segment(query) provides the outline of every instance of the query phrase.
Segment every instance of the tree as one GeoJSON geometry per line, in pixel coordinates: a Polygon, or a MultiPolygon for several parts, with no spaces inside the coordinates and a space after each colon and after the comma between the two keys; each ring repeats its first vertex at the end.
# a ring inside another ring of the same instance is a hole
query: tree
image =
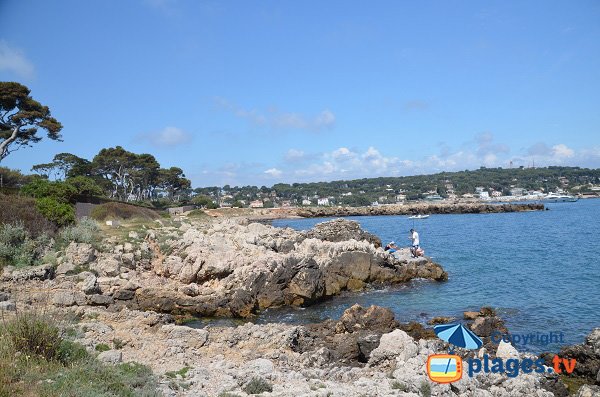
{"type": "Polygon", "coordinates": [[[186,178],[184,174],[182,169],[177,167],[172,167],[168,169],[160,169],[159,172],[160,187],[168,192],[169,198],[174,199],[175,194],[181,192],[182,190],[190,188],[191,184],[190,180],[186,178]]]}
{"type": "Polygon", "coordinates": [[[51,116],[49,108],[36,101],[29,95],[30,91],[27,87],[15,82],[0,82],[0,162],[11,153],[23,147],[29,146],[40,141],[43,138],[37,134],[38,129],[45,130],[48,138],[54,140],[60,141],[61,137],[60,132],[62,128],[61,123],[51,116]]]}

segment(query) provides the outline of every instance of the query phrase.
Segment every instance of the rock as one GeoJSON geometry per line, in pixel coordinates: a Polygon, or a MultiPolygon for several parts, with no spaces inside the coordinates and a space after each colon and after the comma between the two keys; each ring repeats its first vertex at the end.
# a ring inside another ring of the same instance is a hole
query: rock
{"type": "MultiPolygon", "coordinates": [[[[172,253],[164,258],[156,258],[152,264],[155,274],[164,277],[153,282],[146,282],[134,301],[127,304],[140,309],[181,314],[186,313],[202,316],[229,316],[248,317],[260,310],[276,306],[306,306],[347,290],[362,290],[373,284],[391,284],[409,281],[414,278],[447,279],[447,273],[438,265],[425,258],[413,261],[391,256],[367,241],[354,239],[334,242],[315,238],[308,238],[301,232],[233,219],[225,219],[210,223],[203,231],[191,226],[182,236],[173,236],[167,232],[156,238],[165,239],[172,249],[172,253]]],[[[337,240],[345,222],[341,221],[320,230],[332,240],[337,240]]],[[[102,291],[112,293],[119,288],[106,289],[101,282],[102,291]]],[[[350,222],[353,236],[357,224],[350,222]]]]}
{"type": "Polygon", "coordinates": [[[575,397],[600,397],[600,386],[592,385],[582,385],[579,389],[578,393],[575,397]]]}
{"type": "Polygon", "coordinates": [[[87,296],[87,301],[89,305],[94,306],[108,306],[112,304],[114,304],[114,299],[110,296],[98,294],[95,294],[87,296]]]}
{"type": "Polygon", "coordinates": [[[463,314],[464,319],[467,320],[474,320],[480,316],[480,312],[469,311],[465,311],[463,314]]]}
{"type": "Polygon", "coordinates": [[[39,280],[46,280],[54,277],[54,269],[52,265],[48,264],[45,264],[37,266],[29,267],[24,269],[16,270],[10,270],[7,266],[4,270],[2,277],[2,281],[16,281],[39,280]]]}
{"type": "Polygon", "coordinates": [[[376,364],[382,361],[387,360],[396,359],[400,361],[406,361],[418,354],[419,348],[411,337],[405,332],[401,330],[395,330],[393,331],[382,335],[380,341],[379,346],[371,352],[370,364],[376,364]]]}
{"type": "Polygon", "coordinates": [[[67,247],[64,254],[65,262],[69,262],[76,266],[82,266],[92,262],[95,258],[95,251],[93,247],[89,244],[83,243],[79,243],[71,242],[67,247]]]}
{"type": "Polygon", "coordinates": [[[361,362],[368,362],[372,351],[376,349],[379,345],[380,341],[380,335],[376,334],[370,334],[363,337],[358,338],[357,343],[360,355],[359,354],[358,361],[361,362]]]}
{"type": "Polygon", "coordinates": [[[101,291],[100,290],[97,280],[97,278],[95,275],[91,274],[84,279],[82,287],[82,292],[87,295],[95,294],[101,291]]]}
{"type": "Polygon", "coordinates": [[[494,331],[498,331],[503,334],[507,332],[507,330],[504,324],[504,321],[497,317],[478,317],[470,326],[471,330],[480,337],[489,337],[494,331]]]}
{"type": "Polygon", "coordinates": [[[427,320],[427,324],[432,325],[436,325],[452,323],[452,322],[457,320],[453,317],[437,316],[439,317],[434,317],[428,321],[427,320]]]}
{"type": "Polygon", "coordinates": [[[509,343],[502,341],[499,342],[496,352],[496,357],[503,358],[503,359],[514,358],[519,358],[519,354],[516,348],[509,343]]]}
{"type": "Polygon", "coordinates": [[[314,238],[327,241],[336,242],[345,241],[353,239],[358,241],[363,240],[373,244],[376,248],[381,246],[381,240],[376,236],[361,229],[358,222],[345,219],[335,219],[335,220],[319,223],[310,230],[303,234],[308,238],[314,238]]]}
{"type": "Polygon", "coordinates": [[[297,266],[302,266],[301,270],[297,272],[295,276],[290,281],[288,287],[288,292],[302,298],[307,301],[313,300],[323,295],[324,285],[322,274],[314,260],[310,259],[304,262],[302,262],[297,266]]]}
{"type": "Polygon", "coordinates": [[[106,255],[101,257],[89,267],[96,272],[101,276],[114,277],[119,275],[120,271],[120,264],[118,259],[111,255],[106,255]]]}
{"type": "Polygon", "coordinates": [[[52,304],[59,307],[65,307],[77,305],[84,305],[86,302],[85,296],[79,292],[67,291],[55,291],[52,295],[52,304]]]}
{"type": "Polygon", "coordinates": [[[394,319],[394,313],[389,309],[373,305],[366,309],[357,304],[344,311],[340,319],[336,328],[336,332],[351,332],[366,329],[370,331],[375,331],[381,333],[386,333],[391,331],[398,326],[398,322],[394,319]]]}
{"type": "Polygon", "coordinates": [[[59,265],[56,269],[56,274],[59,275],[64,275],[70,272],[74,272],[76,268],[76,267],[73,263],[69,262],[63,262],[63,263],[59,265]]]}
{"type": "Polygon", "coordinates": [[[139,237],[139,236],[138,232],[134,231],[130,231],[128,234],[128,237],[132,239],[138,239],[139,237]]]}
{"type": "Polygon", "coordinates": [[[133,253],[129,252],[130,253],[125,253],[121,255],[121,259],[123,266],[129,269],[135,269],[136,267],[136,263],[135,258],[133,253]]]}
{"type": "Polygon", "coordinates": [[[10,299],[10,295],[8,293],[0,292],[0,302],[8,301],[10,299]]]}
{"type": "Polygon", "coordinates": [[[480,312],[481,315],[485,317],[494,317],[496,316],[496,312],[493,308],[486,306],[485,307],[481,307],[480,312]]]}
{"type": "Polygon", "coordinates": [[[260,358],[255,360],[249,361],[246,366],[253,374],[262,375],[262,376],[269,375],[274,372],[274,365],[272,361],[264,358],[260,358]]]}
{"type": "Polygon", "coordinates": [[[181,287],[181,292],[186,295],[193,297],[199,295],[199,286],[194,283],[181,287]]]}
{"type": "Polygon", "coordinates": [[[16,306],[15,302],[9,300],[7,301],[0,301],[0,312],[5,311],[16,311],[16,306]]]}
{"type": "Polygon", "coordinates": [[[110,350],[102,352],[97,356],[97,357],[99,361],[106,363],[115,365],[121,363],[122,361],[122,352],[118,350],[110,350]]]}
{"type": "Polygon", "coordinates": [[[123,288],[123,289],[116,290],[113,294],[113,298],[117,300],[130,300],[134,298],[135,294],[135,290],[132,290],[123,288]]]}
{"type": "Polygon", "coordinates": [[[170,344],[175,345],[182,345],[194,348],[200,348],[207,342],[209,333],[203,329],[195,329],[190,327],[174,325],[175,324],[168,324],[162,326],[160,330],[169,340],[170,344]]]}
{"type": "Polygon", "coordinates": [[[596,355],[600,356],[600,328],[595,328],[586,338],[585,343],[586,345],[591,347],[596,355]]]}

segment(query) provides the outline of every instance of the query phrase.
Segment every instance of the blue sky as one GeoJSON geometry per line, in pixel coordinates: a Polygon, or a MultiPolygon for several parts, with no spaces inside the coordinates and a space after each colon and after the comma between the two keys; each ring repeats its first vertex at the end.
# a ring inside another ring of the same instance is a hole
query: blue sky
{"type": "Polygon", "coordinates": [[[339,1],[253,1],[114,0],[66,1],[1,0],[0,5],[0,81],[18,81],[32,89],[32,96],[50,107],[54,116],[63,123],[63,143],[48,141],[9,155],[0,165],[28,171],[32,165],[49,161],[57,152],[69,152],[91,159],[101,148],[120,145],[135,153],[153,153],[163,166],[181,166],[195,186],[252,184],[269,186],[278,182],[316,181],[472,169],[482,166],[554,165],[600,166],[600,1],[488,1],[484,2],[404,1],[357,2],[339,1]]]}

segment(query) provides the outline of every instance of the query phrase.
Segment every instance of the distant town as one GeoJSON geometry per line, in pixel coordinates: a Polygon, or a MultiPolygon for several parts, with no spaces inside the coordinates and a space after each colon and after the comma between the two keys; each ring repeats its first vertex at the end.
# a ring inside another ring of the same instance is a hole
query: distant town
{"type": "Polygon", "coordinates": [[[373,206],[404,203],[414,201],[515,201],[540,200],[550,197],[600,197],[600,170],[575,167],[522,168],[510,169],[483,167],[472,171],[446,172],[430,175],[370,178],[353,180],[311,183],[276,184],[271,187],[240,186],[207,187],[193,189],[191,201],[203,206],[212,207],[233,207],[272,208],[306,206],[373,206]]]}

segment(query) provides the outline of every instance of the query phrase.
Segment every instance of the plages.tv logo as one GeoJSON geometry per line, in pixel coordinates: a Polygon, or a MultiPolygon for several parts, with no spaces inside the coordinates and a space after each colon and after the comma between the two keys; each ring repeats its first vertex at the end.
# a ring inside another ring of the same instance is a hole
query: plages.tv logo
{"type": "MultiPolygon", "coordinates": [[[[429,356],[427,362],[427,372],[430,379],[435,382],[440,383],[449,383],[458,381],[462,378],[463,370],[463,362],[460,356],[453,354],[451,349],[450,354],[437,354],[429,356]]],[[[465,327],[461,324],[445,324],[435,326],[434,331],[439,338],[455,346],[468,349],[479,349],[483,344],[482,340],[470,330],[465,327]]]]}
{"type": "MultiPolygon", "coordinates": [[[[573,373],[577,360],[562,358],[555,354],[552,367],[545,367],[543,358],[535,360],[528,358],[521,359],[515,358],[505,359],[498,357],[492,359],[485,353],[482,358],[468,358],[466,370],[461,357],[454,354],[451,348],[449,354],[438,354],[430,355],[427,361],[427,372],[430,379],[438,383],[448,383],[455,382],[461,379],[464,371],[471,377],[480,372],[489,373],[502,373],[509,377],[515,377],[522,373],[537,373],[550,372],[562,373],[561,364],[567,374],[573,373]]],[[[480,338],[461,324],[436,325],[433,330],[439,338],[457,347],[468,349],[479,349],[483,344],[480,338]]]]}

